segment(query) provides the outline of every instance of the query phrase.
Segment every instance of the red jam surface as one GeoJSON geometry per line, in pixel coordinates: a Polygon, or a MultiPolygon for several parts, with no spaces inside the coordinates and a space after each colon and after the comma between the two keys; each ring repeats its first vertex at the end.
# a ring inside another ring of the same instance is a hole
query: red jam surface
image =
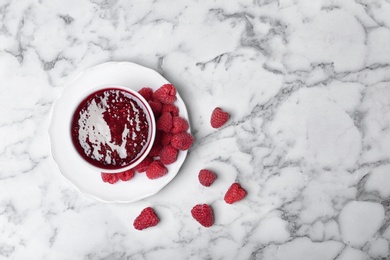
{"type": "Polygon", "coordinates": [[[112,169],[120,168],[130,164],[142,154],[144,146],[147,145],[149,126],[145,112],[137,102],[134,95],[121,89],[110,88],[97,91],[91,94],[79,104],[73,116],[71,127],[71,134],[73,143],[80,155],[91,164],[101,168],[112,169]]]}

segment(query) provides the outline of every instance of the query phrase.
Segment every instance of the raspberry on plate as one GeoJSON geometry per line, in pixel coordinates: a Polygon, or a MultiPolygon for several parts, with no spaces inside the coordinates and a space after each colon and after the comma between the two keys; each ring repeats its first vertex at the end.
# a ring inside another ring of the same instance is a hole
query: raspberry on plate
{"type": "Polygon", "coordinates": [[[213,111],[211,116],[210,123],[213,128],[218,128],[225,124],[229,119],[229,114],[221,109],[220,107],[216,107],[213,111]]]}
{"type": "Polygon", "coordinates": [[[159,223],[159,219],[152,208],[150,207],[146,207],[148,208],[143,209],[140,214],[141,215],[137,216],[133,223],[134,228],[138,230],[142,230],[150,227],[155,226],[159,223]]]}
{"type": "Polygon", "coordinates": [[[182,132],[182,133],[175,134],[172,138],[171,143],[171,145],[175,148],[179,150],[187,150],[192,146],[194,139],[192,135],[186,132],[182,132]]]}
{"type": "Polygon", "coordinates": [[[117,174],[103,173],[102,171],[101,175],[101,179],[102,177],[103,182],[107,182],[111,184],[113,184],[117,182],[118,180],[119,182],[119,176],[117,174]]]}
{"type": "Polygon", "coordinates": [[[216,178],[216,174],[215,173],[211,171],[206,169],[201,169],[198,175],[199,182],[203,185],[203,186],[208,187],[214,182],[216,178]]]}
{"type": "Polygon", "coordinates": [[[171,114],[167,112],[166,112],[162,114],[161,115],[158,119],[156,124],[156,128],[165,132],[170,132],[172,128],[173,124],[173,119],[171,114]]]}
{"type": "Polygon", "coordinates": [[[162,107],[161,113],[168,112],[172,114],[172,116],[178,116],[179,114],[179,108],[176,106],[172,104],[163,104],[162,107]]]}
{"type": "Polygon", "coordinates": [[[155,138],[154,140],[154,144],[161,143],[161,141],[163,133],[165,133],[164,131],[160,130],[156,130],[155,138]]]}
{"type": "Polygon", "coordinates": [[[162,86],[154,92],[153,97],[154,98],[160,101],[161,103],[166,104],[171,104],[175,102],[176,100],[176,91],[175,87],[171,84],[165,84],[162,86]]]}
{"type": "Polygon", "coordinates": [[[170,145],[167,145],[163,147],[160,152],[160,161],[165,165],[171,164],[175,162],[177,159],[178,154],[178,150],[170,145]]]}
{"type": "Polygon", "coordinates": [[[205,204],[199,204],[197,205],[196,205],[192,208],[191,213],[194,219],[198,221],[201,225],[205,227],[209,227],[213,225],[214,223],[214,217],[212,208],[209,205],[205,204]]]}
{"type": "Polygon", "coordinates": [[[134,166],[134,170],[141,173],[141,172],[145,172],[150,164],[154,161],[153,160],[151,157],[147,156],[144,160],[139,163],[135,168],[134,166]]]}
{"type": "Polygon", "coordinates": [[[152,110],[155,117],[156,117],[160,116],[162,108],[162,104],[158,101],[154,100],[149,100],[148,102],[152,110]]]}
{"type": "Polygon", "coordinates": [[[229,204],[232,204],[243,199],[246,195],[247,194],[245,189],[243,189],[239,183],[233,183],[230,187],[226,193],[224,197],[225,202],[229,204]]]}
{"type": "Polygon", "coordinates": [[[171,130],[171,133],[175,134],[188,131],[189,125],[186,119],[183,118],[178,116],[174,116],[172,119],[173,126],[171,130]]]}
{"type": "Polygon", "coordinates": [[[172,133],[167,133],[163,132],[163,134],[161,136],[161,144],[164,146],[168,145],[171,142],[173,135],[172,133]]]}
{"type": "Polygon", "coordinates": [[[146,171],[146,176],[150,179],[156,179],[161,177],[165,175],[168,171],[166,167],[159,161],[156,160],[150,164],[146,171]]]}
{"type": "Polygon", "coordinates": [[[148,155],[150,157],[158,157],[162,148],[163,148],[163,145],[161,143],[157,142],[155,142],[152,147],[148,155]]]}
{"type": "Polygon", "coordinates": [[[144,88],[141,88],[138,92],[140,95],[144,97],[146,101],[148,101],[152,99],[153,94],[153,90],[151,88],[147,87],[142,87],[144,88]]]}
{"type": "Polygon", "coordinates": [[[131,169],[129,170],[118,173],[117,174],[120,180],[124,181],[128,181],[133,178],[135,174],[133,170],[131,169]]]}

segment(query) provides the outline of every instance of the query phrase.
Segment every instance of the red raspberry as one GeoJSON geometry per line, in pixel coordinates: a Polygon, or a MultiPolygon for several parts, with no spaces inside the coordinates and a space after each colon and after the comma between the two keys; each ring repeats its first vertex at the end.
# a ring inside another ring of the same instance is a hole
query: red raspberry
{"type": "Polygon", "coordinates": [[[176,134],[172,137],[171,144],[173,147],[179,150],[187,150],[192,146],[194,139],[192,135],[186,132],[181,132],[183,133],[176,134]]]}
{"type": "Polygon", "coordinates": [[[168,171],[166,167],[159,161],[153,161],[149,166],[146,171],[146,176],[150,179],[156,179],[161,177],[165,175],[168,171]]]}
{"type": "Polygon", "coordinates": [[[173,126],[171,130],[171,133],[175,134],[188,131],[189,125],[186,119],[183,118],[178,116],[174,116],[172,122],[173,122],[173,126]]]}
{"type": "Polygon", "coordinates": [[[157,121],[156,126],[158,130],[161,130],[165,132],[170,132],[172,128],[173,124],[172,114],[166,112],[161,115],[157,121]]]}
{"type": "Polygon", "coordinates": [[[214,128],[218,128],[225,124],[229,119],[229,114],[218,107],[217,107],[213,110],[210,121],[212,127],[214,128]]]}
{"type": "Polygon", "coordinates": [[[230,187],[226,193],[224,197],[225,202],[229,204],[232,204],[243,199],[246,195],[247,194],[245,189],[242,188],[239,183],[233,183],[230,187]]]}
{"type": "Polygon", "coordinates": [[[148,156],[153,157],[158,157],[160,153],[160,152],[163,147],[161,143],[157,143],[155,142],[150,151],[148,155],[148,156]]]}
{"type": "Polygon", "coordinates": [[[111,184],[112,184],[116,183],[119,179],[119,178],[118,174],[103,173],[102,171],[101,175],[101,179],[102,177],[103,182],[107,182],[111,184]]]}
{"type": "Polygon", "coordinates": [[[208,187],[215,181],[216,177],[215,173],[211,171],[206,169],[202,169],[199,173],[198,178],[200,183],[204,186],[208,187]]]}
{"type": "Polygon", "coordinates": [[[161,144],[164,146],[168,145],[171,142],[173,135],[172,133],[166,133],[164,132],[161,137],[161,144]]]}
{"type": "Polygon", "coordinates": [[[160,161],[165,165],[171,164],[177,160],[178,152],[178,150],[174,148],[170,145],[166,145],[168,146],[164,146],[160,152],[160,161]]]}
{"type": "Polygon", "coordinates": [[[140,95],[144,97],[146,101],[148,101],[152,99],[153,94],[153,90],[151,88],[147,87],[142,87],[144,88],[141,88],[138,92],[140,95]]]}
{"type": "Polygon", "coordinates": [[[191,213],[194,219],[198,221],[201,225],[205,227],[209,227],[213,225],[214,224],[214,220],[213,211],[211,207],[209,205],[205,204],[198,204],[192,208],[191,213]]]}
{"type": "Polygon", "coordinates": [[[163,133],[166,133],[160,130],[156,130],[155,138],[154,140],[154,144],[159,143],[161,143],[163,133]]]}
{"type": "Polygon", "coordinates": [[[117,174],[120,180],[124,181],[128,181],[133,178],[135,174],[133,170],[131,169],[126,171],[118,173],[117,174]]]}
{"type": "Polygon", "coordinates": [[[158,117],[161,113],[162,108],[162,104],[158,101],[153,100],[149,100],[148,102],[152,110],[155,117],[158,117]]]}
{"type": "Polygon", "coordinates": [[[163,104],[161,112],[164,113],[164,112],[168,112],[172,114],[172,116],[177,116],[179,115],[179,111],[178,107],[172,104],[163,104]]]}
{"type": "Polygon", "coordinates": [[[171,84],[165,84],[155,91],[153,97],[158,100],[162,103],[167,104],[171,104],[175,102],[176,100],[176,91],[175,87],[171,84]]]}
{"type": "Polygon", "coordinates": [[[145,172],[148,167],[153,161],[154,160],[150,157],[148,156],[136,166],[135,165],[134,170],[137,170],[135,171],[142,173],[140,172],[145,172]]]}
{"type": "Polygon", "coordinates": [[[139,216],[137,216],[133,223],[134,228],[138,230],[142,230],[150,227],[155,226],[159,223],[159,219],[152,208],[150,207],[144,208],[141,212],[139,216]]]}
{"type": "Polygon", "coordinates": [[[109,182],[107,181],[111,178],[111,174],[107,173],[105,173],[101,172],[101,177],[104,183],[105,182],[109,182]]]}

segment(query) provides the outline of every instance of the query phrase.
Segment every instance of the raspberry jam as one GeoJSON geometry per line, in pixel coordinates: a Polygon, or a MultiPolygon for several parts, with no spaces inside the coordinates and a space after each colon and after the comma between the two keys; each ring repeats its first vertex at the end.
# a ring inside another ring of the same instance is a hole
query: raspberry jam
{"type": "Polygon", "coordinates": [[[75,111],[71,124],[71,133],[73,144],[80,155],[88,162],[97,167],[108,169],[115,169],[124,167],[130,164],[138,158],[143,152],[148,141],[149,125],[146,114],[140,105],[136,100],[138,98],[131,93],[120,89],[109,88],[94,92],[82,101],[75,111]]]}

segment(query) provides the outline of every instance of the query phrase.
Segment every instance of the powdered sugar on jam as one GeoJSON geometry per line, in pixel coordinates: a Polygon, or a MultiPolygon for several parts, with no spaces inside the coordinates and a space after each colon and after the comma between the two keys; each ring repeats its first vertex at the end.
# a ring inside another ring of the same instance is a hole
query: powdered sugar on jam
{"type": "Polygon", "coordinates": [[[143,149],[147,142],[149,126],[145,113],[131,94],[125,91],[117,89],[104,89],[96,92],[87,97],[79,106],[74,115],[72,123],[72,136],[73,142],[80,154],[88,161],[96,166],[106,168],[115,168],[125,166],[131,163],[143,149]]]}

